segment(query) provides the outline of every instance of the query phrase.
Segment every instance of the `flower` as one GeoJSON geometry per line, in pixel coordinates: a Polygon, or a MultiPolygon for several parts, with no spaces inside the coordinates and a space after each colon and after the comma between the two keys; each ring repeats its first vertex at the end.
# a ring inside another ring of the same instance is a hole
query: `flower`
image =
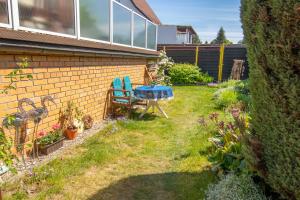
{"type": "Polygon", "coordinates": [[[234,118],[238,118],[240,114],[240,110],[236,108],[235,108],[231,110],[231,114],[234,118]]]}
{"type": "Polygon", "coordinates": [[[225,125],[224,121],[222,121],[218,123],[218,127],[221,129],[224,129],[225,125]]]}
{"type": "Polygon", "coordinates": [[[213,114],[212,112],[209,116],[209,119],[215,122],[219,122],[218,121],[219,114],[215,112],[213,114]]]}
{"type": "Polygon", "coordinates": [[[206,121],[204,117],[205,116],[201,116],[198,120],[198,123],[203,126],[207,126],[206,121]]]}
{"type": "Polygon", "coordinates": [[[54,124],[52,127],[53,130],[59,130],[61,128],[60,125],[61,124],[54,124]]]}
{"type": "Polygon", "coordinates": [[[38,132],[38,135],[41,137],[45,136],[47,133],[45,130],[42,130],[38,132]]]}

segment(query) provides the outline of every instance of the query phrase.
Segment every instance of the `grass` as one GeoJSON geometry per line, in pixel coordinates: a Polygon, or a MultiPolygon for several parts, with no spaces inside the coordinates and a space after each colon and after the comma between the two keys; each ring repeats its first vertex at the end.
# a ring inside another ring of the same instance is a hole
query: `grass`
{"type": "Polygon", "coordinates": [[[35,170],[33,174],[26,176],[23,181],[9,185],[4,188],[5,199],[69,199],[144,200],[151,199],[160,200],[203,199],[208,185],[214,181],[214,175],[210,172],[207,157],[210,144],[207,140],[213,130],[212,127],[202,127],[196,122],[199,117],[215,111],[213,102],[210,100],[215,89],[206,87],[174,87],[175,99],[169,102],[161,103],[162,106],[169,115],[170,119],[163,118],[158,115],[146,114],[143,120],[138,120],[136,115],[133,120],[115,122],[89,139],[83,144],[67,151],[63,156],[35,170]]]}

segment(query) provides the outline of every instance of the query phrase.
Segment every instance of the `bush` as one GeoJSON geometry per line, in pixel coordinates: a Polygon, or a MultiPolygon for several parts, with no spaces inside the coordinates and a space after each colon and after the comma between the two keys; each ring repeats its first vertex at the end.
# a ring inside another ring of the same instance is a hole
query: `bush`
{"type": "Polygon", "coordinates": [[[242,110],[248,110],[251,104],[248,82],[249,81],[243,81],[229,80],[218,85],[219,90],[216,91],[214,95],[214,101],[218,109],[227,108],[231,106],[239,103],[241,104],[240,106],[242,110]]]}
{"type": "Polygon", "coordinates": [[[171,82],[174,84],[191,84],[204,83],[208,83],[213,81],[213,78],[211,77],[207,74],[200,71],[198,67],[190,64],[175,64],[169,71],[169,75],[171,78],[171,82]]]}
{"type": "Polygon", "coordinates": [[[236,92],[234,87],[230,87],[226,88],[222,88],[218,90],[218,91],[214,93],[214,101],[216,106],[221,109],[222,108],[226,108],[238,102],[238,96],[236,92]]]}
{"type": "Polygon", "coordinates": [[[252,106],[251,113],[253,132],[254,136],[249,143],[249,147],[252,151],[254,156],[250,162],[253,166],[266,181],[272,187],[285,198],[292,199],[300,199],[300,183],[299,179],[300,175],[300,116],[300,45],[300,19],[299,0],[275,0],[271,1],[251,0],[242,0],[241,14],[250,67],[250,86],[252,106]]]}
{"type": "Polygon", "coordinates": [[[254,182],[251,177],[246,175],[240,176],[230,174],[226,176],[218,183],[216,185],[210,186],[206,194],[206,200],[267,200],[266,196],[264,195],[262,191],[254,182]]]}
{"type": "Polygon", "coordinates": [[[245,136],[249,135],[248,126],[248,121],[247,117],[243,114],[242,115],[238,109],[232,109],[231,114],[234,120],[229,122],[220,121],[217,113],[212,113],[209,117],[214,124],[216,128],[217,133],[211,138],[208,139],[212,144],[211,155],[209,156],[209,160],[213,165],[213,170],[218,172],[218,174],[231,172],[238,173],[248,173],[249,171],[245,163],[245,159],[242,153],[242,142],[245,136]]]}

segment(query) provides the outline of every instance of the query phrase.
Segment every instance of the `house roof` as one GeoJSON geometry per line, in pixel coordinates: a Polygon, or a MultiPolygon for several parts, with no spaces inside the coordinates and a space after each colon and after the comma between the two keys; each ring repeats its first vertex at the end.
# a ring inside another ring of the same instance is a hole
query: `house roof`
{"type": "Polygon", "coordinates": [[[132,1],[137,8],[151,21],[154,23],[158,24],[162,24],[161,23],[160,19],[157,16],[153,10],[149,5],[146,0],[132,0],[132,1]]]}
{"type": "Polygon", "coordinates": [[[177,25],[177,28],[180,29],[189,29],[193,34],[197,35],[197,33],[192,26],[188,25],[189,26],[183,25],[177,25]]]}

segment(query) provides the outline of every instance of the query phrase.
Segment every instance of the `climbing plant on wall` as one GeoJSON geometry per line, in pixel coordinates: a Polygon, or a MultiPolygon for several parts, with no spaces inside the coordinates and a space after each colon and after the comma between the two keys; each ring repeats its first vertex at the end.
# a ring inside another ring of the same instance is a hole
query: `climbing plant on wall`
{"type": "MultiPolygon", "coordinates": [[[[32,80],[33,77],[32,74],[25,73],[24,69],[29,67],[29,63],[27,58],[23,58],[21,62],[17,63],[16,68],[14,69],[8,74],[2,77],[2,81],[3,83],[4,81],[3,80],[8,80],[8,83],[4,85],[2,89],[0,89],[0,95],[7,95],[12,90],[16,90],[16,83],[23,80],[32,80]]],[[[12,167],[14,156],[12,152],[11,153],[12,143],[13,145],[12,139],[7,137],[5,133],[3,128],[0,128],[0,159],[1,163],[0,164],[3,164],[9,167],[12,167]]],[[[8,118],[8,123],[12,123],[15,119],[11,116],[6,116],[7,120],[8,118]]]]}

